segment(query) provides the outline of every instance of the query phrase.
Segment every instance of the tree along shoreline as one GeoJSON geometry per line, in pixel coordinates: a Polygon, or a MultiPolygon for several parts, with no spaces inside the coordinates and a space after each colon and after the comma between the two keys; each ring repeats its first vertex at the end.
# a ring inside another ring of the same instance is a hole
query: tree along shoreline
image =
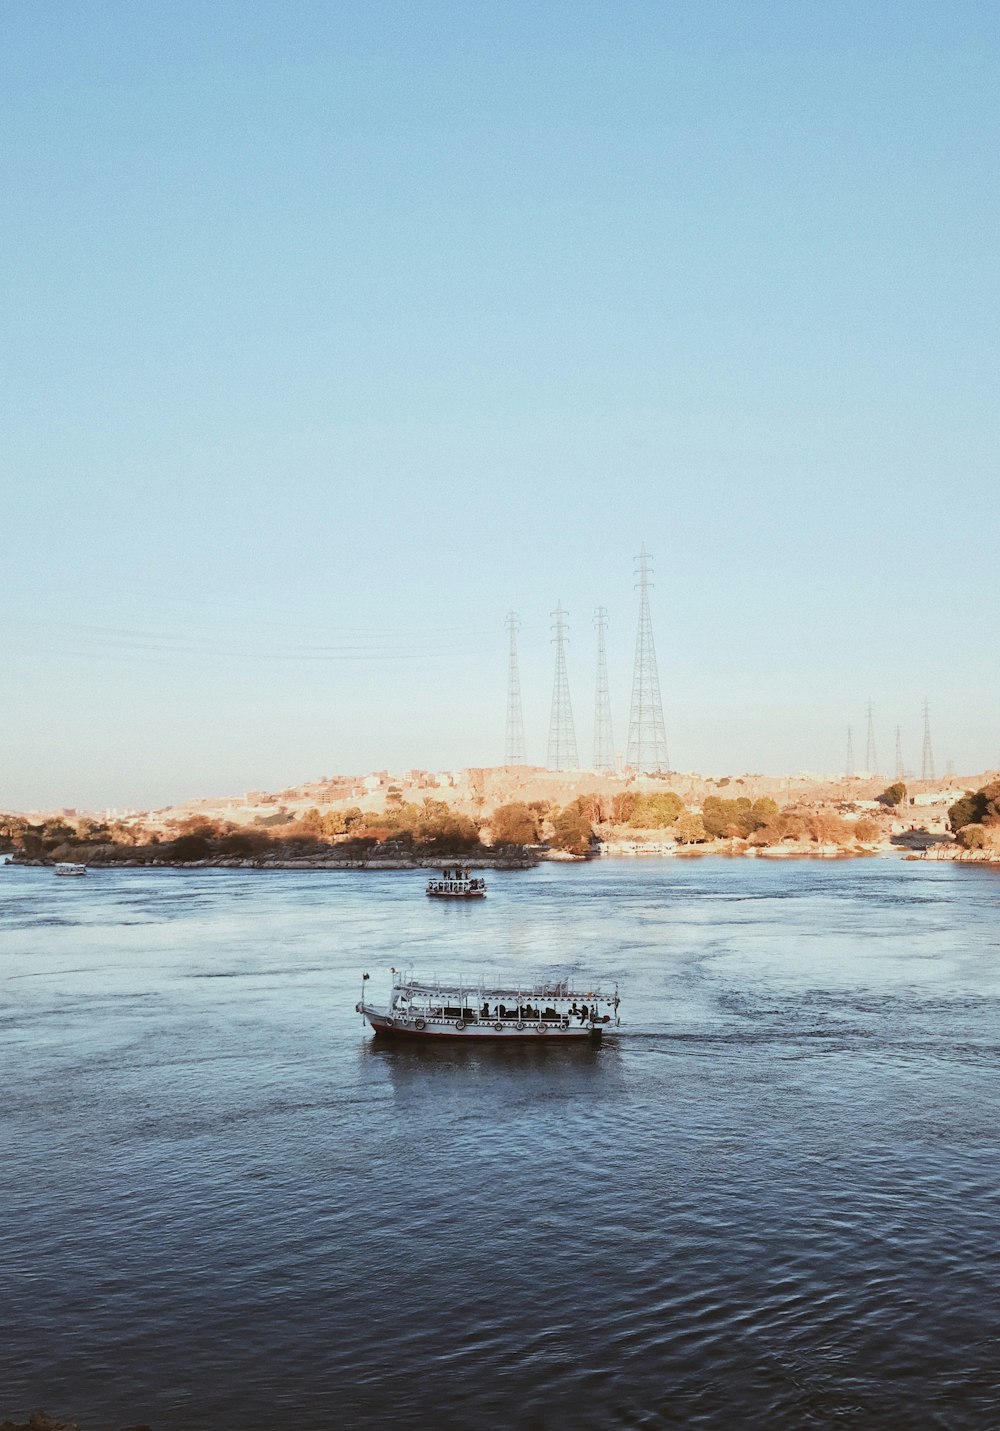
{"type": "MultiPolygon", "coordinates": [[[[904,845],[846,848],[836,845],[787,845],[763,848],[733,841],[718,841],[696,847],[655,848],[623,850],[596,848],[588,855],[570,855],[558,850],[527,851],[523,856],[497,855],[491,853],[402,857],[397,855],[272,857],[262,859],[219,857],[191,860],[159,858],[149,859],[93,858],[77,861],[93,870],[189,870],[220,869],[263,872],[276,871],[439,871],[451,864],[473,869],[522,870],[535,868],[542,863],[583,863],[608,860],[645,863],[665,859],[730,859],[753,858],[767,860],[849,860],[891,856],[911,861],[945,861],[959,863],[1000,864],[1000,853],[980,849],[968,850],[953,842],[939,842],[917,851],[904,845]]],[[[59,860],[28,858],[16,853],[6,862],[12,867],[54,869],[59,860]]]]}
{"type": "MultiPolygon", "coordinates": [[[[849,858],[888,852],[922,831],[898,831],[899,812],[908,794],[899,781],[881,793],[872,808],[779,806],[771,798],[705,796],[699,808],[689,808],[674,790],[582,795],[560,808],[543,801],[507,804],[473,818],[436,799],[408,804],[392,789],[384,811],[310,808],[297,817],[284,810],[246,826],[196,815],[176,820],[101,820],[85,816],[53,817],[34,824],[28,816],[0,814],[0,851],[10,851],[17,864],[77,863],[93,867],[211,867],[249,869],[432,869],[455,863],[492,868],[524,868],[543,860],[578,860],[597,856],[849,858]]],[[[948,810],[952,836],[923,834],[952,848],[930,858],[994,862],[1000,855],[1000,781],[964,796],[948,810]]]]}
{"type": "MultiPolygon", "coordinates": [[[[246,858],[220,856],[193,860],[159,857],[147,859],[125,858],[82,858],[76,861],[90,869],[226,869],[266,871],[275,870],[419,870],[440,871],[449,866],[480,869],[526,869],[535,867],[547,855],[527,852],[522,855],[462,852],[458,854],[408,857],[396,855],[358,855],[246,858]]],[[[17,867],[54,868],[60,860],[28,858],[15,854],[7,863],[17,867]]]]}
{"type": "MultiPolygon", "coordinates": [[[[733,841],[719,841],[697,847],[627,851],[596,847],[587,855],[571,855],[559,850],[526,851],[523,856],[465,853],[448,856],[402,856],[398,855],[271,857],[261,859],[220,857],[186,860],[159,857],[152,859],[95,858],[76,861],[93,870],[218,869],[265,872],[272,871],[440,871],[450,865],[471,869],[522,870],[535,868],[542,863],[590,863],[610,860],[646,863],[658,859],[742,858],[812,860],[871,858],[888,853],[903,858],[923,858],[904,849],[845,848],[833,845],[789,846],[765,849],[733,841]]],[[[15,855],[7,862],[13,867],[54,869],[59,861],[15,855]]],[[[955,849],[952,859],[973,858],[955,849]]],[[[981,852],[973,857],[982,862],[981,852]]]]}

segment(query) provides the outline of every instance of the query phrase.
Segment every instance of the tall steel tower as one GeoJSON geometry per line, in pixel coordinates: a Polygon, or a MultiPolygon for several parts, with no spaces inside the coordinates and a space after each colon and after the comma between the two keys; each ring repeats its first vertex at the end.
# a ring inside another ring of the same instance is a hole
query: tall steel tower
{"type": "Polygon", "coordinates": [[[854,777],[854,763],[853,729],[851,725],[847,726],[847,743],[845,777],[849,779],[854,777]]]}
{"type": "Polygon", "coordinates": [[[897,724],[896,729],[895,754],[895,780],[900,781],[904,778],[905,770],[903,758],[902,748],[901,727],[897,724]]]}
{"type": "Polygon", "coordinates": [[[566,613],[559,602],[554,613],[553,636],[556,651],[547,763],[548,768],[554,770],[579,769],[579,762],[565,657],[566,629],[566,613]]]}
{"type": "Polygon", "coordinates": [[[929,702],[926,698],[923,704],[924,726],[921,780],[935,780],[934,762],[931,739],[929,716],[929,702]]]}
{"type": "Polygon", "coordinates": [[[505,756],[505,765],[520,765],[525,763],[525,750],[522,703],[517,650],[517,633],[521,624],[516,612],[509,611],[504,619],[509,638],[505,756]]]}
{"type": "Polygon", "coordinates": [[[638,773],[658,773],[670,770],[649,603],[650,567],[651,558],[643,545],[637,561],[636,575],[640,592],[640,608],[636,643],[626,764],[638,773]]]}
{"type": "Polygon", "coordinates": [[[612,723],[605,643],[605,627],[607,623],[607,610],[602,605],[595,609],[594,622],[597,633],[597,656],[593,764],[594,770],[603,773],[612,773],[615,767],[612,723]]]}
{"type": "Polygon", "coordinates": [[[868,775],[878,775],[878,760],[875,743],[873,715],[873,701],[869,699],[866,706],[867,728],[865,765],[868,775]]]}

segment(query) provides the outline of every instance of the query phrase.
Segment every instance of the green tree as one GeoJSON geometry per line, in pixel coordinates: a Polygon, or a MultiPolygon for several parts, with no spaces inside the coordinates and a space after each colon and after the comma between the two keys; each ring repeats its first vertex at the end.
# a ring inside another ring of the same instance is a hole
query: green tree
{"type": "Polygon", "coordinates": [[[323,833],[324,818],[317,807],[311,807],[302,814],[297,822],[299,830],[302,834],[317,837],[323,833]]]}
{"type": "Polygon", "coordinates": [[[686,810],[677,820],[674,827],[675,837],[680,844],[686,845],[706,842],[709,837],[702,816],[686,810]]]}
{"type": "Polygon", "coordinates": [[[966,791],[964,795],[949,808],[948,815],[950,825],[953,833],[972,823],[981,823],[986,807],[986,802],[980,796],[979,792],[966,791]]]}
{"type": "Polygon", "coordinates": [[[769,797],[762,797],[751,803],[748,801],[745,806],[740,802],[740,809],[736,817],[736,821],[742,835],[746,837],[767,826],[778,813],[778,807],[775,801],[769,797]]]}
{"type": "Polygon", "coordinates": [[[637,795],[637,799],[628,823],[635,828],[666,828],[672,825],[683,812],[685,808],[682,800],[673,790],[662,792],[637,795]]]}
{"type": "Polygon", "coordinates": [[[553,816],[553,833],[550,842],[554,847],[575,854],[583,855],[589,852],[593,835],[593,829],[591,823],[576,805],[571,804],[553,816]]]}
{"type": "Polygon", "coordinates": [[[985,800],[984,823],[990,823],[1000,820],[1000,779],[982,788],[978,793],[985,800]]]}
{"type": "Polygon", "coordinates": [[[982,824],[969,824],[959,829],[957,833],[957,839],[963,848],[970,850],[983,849],[987,842],[987,832],[982,824]]]}
{"type": "Polygon", "coordinates": [[[192,862],[209,858],[212,852],[211,844],[205,835],[197,833],[189,833],[182,835],[166,848],[165,852],[170,859],[182,863],[192,862]]]}
{"type": "Polygon", "coordinates": [[[433,853],[470,853],[481,846],[478,824],[469,817],[450,811],[446,815],[434,814],[421,821],[414,834],[415,840],[423,849],[433,853]]]}
{"type": "Polygon", "coordinates": [[[62,819],[53,819],[44,822],[39,831],[42,841],[47,849],[53,849],[58,845],[74,842],[76,835],[76,830],[62,819]]]}
{"type": "Polygon", "coordinates": [[[708,796],[703,800],[702,817],[705,829],[712,838],[739,836],[743,833],[740,817],[744,811],[750,811],[753,803],[746,797],[736,800],[726,799],[716,796],[708,796]]]}
{"type": "Polygon", "coordinates": [[[588,792],[577,797],[576,804],[582,813],[592,824],[601,823],[607,818],[609,802],[607,798],[596,792],[588,792]]]}
{"type": "Polygon", "coordinates": [[[898,808],[907,799],[907,786],[901,782],[897,782],[887,787],[877,798],[878,802],[890,808],[898,808]]]}
{"type": "Polygon", "coordinates": [[[612,821],[616,824],[629,824],[639,799],[637,792],[627,790],[614,795],[612,802],[612,821]]]}
{"type": "Polygon", "coordinates": [[[733,799],[726,799],[715,796],[707,796],[703,803],[703,821],[708,834],[715,838],[748,837],[771,822],[778,813],[778,807],[770,797],[762,797],[755,802],[744,796],[733,799]]]}
{"type": "Polygon", "coordinates": [[[17,846],[21,841],[25,832],[28,828],[28,821],[22,816],[7,813],[0,815],[0,849],[9,849],[17,846]]]}
{"type": "Polygon", "coordinates": [[[541,835],[539,814],[522,802],[514,802],[496,808],[490,821],[494,845],[530,845],[538,843],[541,835]]]}
{"type": "Polygon", "coordinates": [[[176,826],[179,835],[198,835],[210,840],[219,836],[223,832],[217,823],[204,816],[195,816],[187,817],[176,826]]]}
{"type": "Polygon", "coordinates": [[[263,830],[250,828],[233,829],[218,841],[217,850],[220,855],[237,858],[248,858],[257,857],[272,845],[271,837],[263,830]]]}
{"type": "Polygon", "coordinates": [[[969,791],[949,808],[949,820],[952,830],[956,832],[965,826],[971,824],[991,824],[1000,822],[1000,780],[989,783],[975,792],[969,791]]]}

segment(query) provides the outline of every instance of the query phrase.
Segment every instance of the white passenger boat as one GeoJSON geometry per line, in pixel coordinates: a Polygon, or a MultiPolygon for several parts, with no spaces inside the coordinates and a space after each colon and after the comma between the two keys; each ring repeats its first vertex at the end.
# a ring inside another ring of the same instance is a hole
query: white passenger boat
{"type": "Polygon", "coordinates": [[[54,873],[59,876],[74,877],[85,876],[87,873],[87,868],[84,864],[69,862],[59,862],[54,867],[54,873]]]}
{"type": "Polygon", "coordinates": [[[486,894],[486,883],[484,879],[473,877],[471,870],[462,866],[454,866],[443,869],[440,877],[434,875],[428,882],[426,894],[431,897],[464,899],[471,898],[483,898],[486,894]]]}
{"type": "Polygon", "coordinates": [[[424,983],[394,970],[389,1001],[380,1007],[367,1001],[365,987],[370,975],[363,975],[362,997],[355,1008],[372,1027],[375,1035],[430,1039],[563,1041],[601,1038],[606,1028],[610,1031],[620,1026],[618,985],[610,995],[594,989],[583,991],[571,988],[567,981],[530,985],[513,983],[501,986],[464,983],[460,981],[424,983]]]}

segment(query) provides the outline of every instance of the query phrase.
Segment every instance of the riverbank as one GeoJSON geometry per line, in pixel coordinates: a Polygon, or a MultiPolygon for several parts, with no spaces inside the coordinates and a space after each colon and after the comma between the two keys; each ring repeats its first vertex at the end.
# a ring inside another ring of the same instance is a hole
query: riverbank
{"type": "Polygon", "coordinates": [[[987,848],[977,849],[967,849],[957,843],[951,844],[940,843],[930,847],[922,852],[919,858],[934,861],[988,864],[1000,865],[1000,850],[987,848]]]}
{"type": "MultiPolygon", "coordinates": [[[[473,860],[467,856],[431,857],[378,856],[353,858],[318,856],[295,858],[259,858],[215,857],[206,859],[185,861],[164,859],[88,859],[79,861],[89,869],[224,869],[265,871],[276,870],[306,871],[315,870],[414,870],[441,871],[449,866],[476,869],[524,870],[534,868],[544,856],[527,856],[521,859],[504,856],[479,855],[473,860]]],[[[55,868],[55,861],[18,858],[16,856],[7,862],[14,867],[55,868]]]]}
{"type": "MultiPolygon", "coordinates": [[[[609,842],[596,846],[589,855],[576,855],[557,849],[534,850],[521,857],[481,852],[475,856],[407,856],[396,854],[245,857],[217,856],[195,860],[174,860],[163,858],[85,858],[78,861],[89,869],[225,869],[251,871],[438,871],[453,865],[476,870],[529,870],[543,863],[582,863],[612,859],[648,861],[666,859],[694,860],[707,858],[779,860],[845,860],[893,857],[904,859],[989,864],[1000,864],[1000,851],[991,848],[970,850],[952,840],[934,836],[927,845],[887,838],[871,844],[797,841],[768,845],[733,839],[686,845],[663,841],[645,843],[634,841],[609,842]]],[[[55,868],[56,860],[24,857],[15,854],[4,862],[14,867],[55,868]]]]}

